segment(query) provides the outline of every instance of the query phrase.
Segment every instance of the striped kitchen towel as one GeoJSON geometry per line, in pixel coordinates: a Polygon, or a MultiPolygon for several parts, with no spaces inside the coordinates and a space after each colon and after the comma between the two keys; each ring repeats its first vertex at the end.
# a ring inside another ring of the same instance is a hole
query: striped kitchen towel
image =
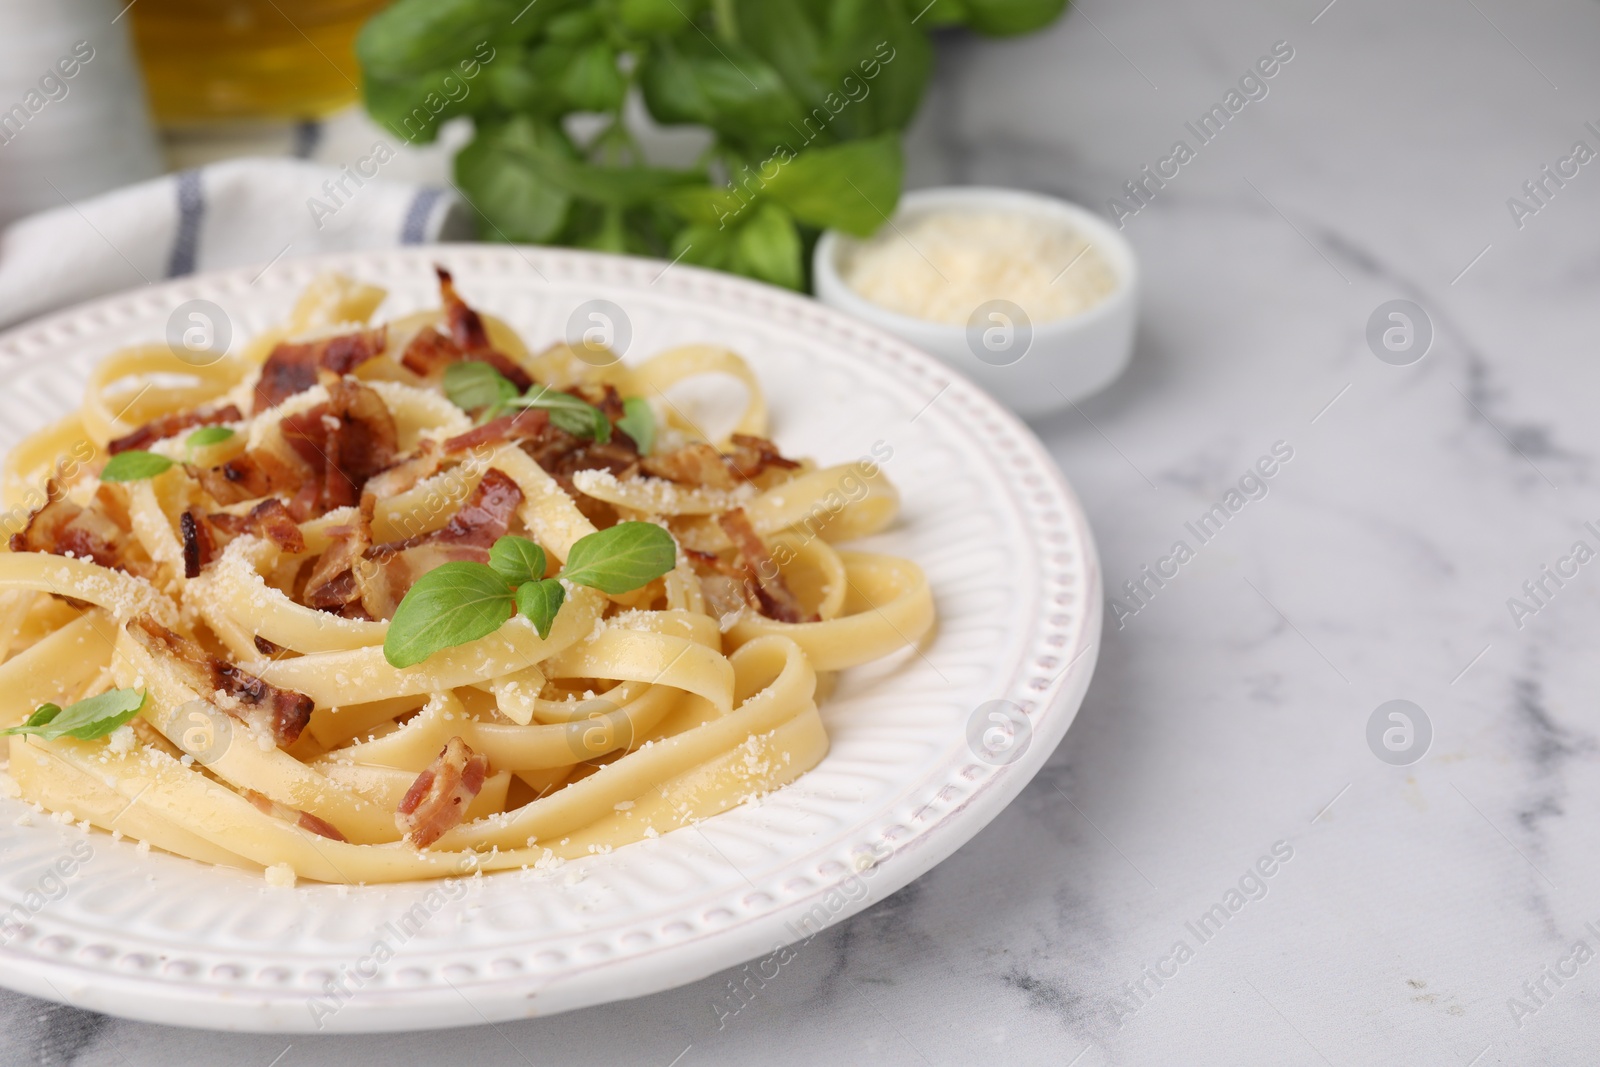
{"type": "Polygon", "coordinates": [[[0,231],[0,326],[12,325],[43,312],[102,295],[200,271],[254,265],[265,269],[282,259],[324,252],[370,249],[465,237],[469,228],[452,191],[385,180],[377,172],[384,160],[367,157],[340,168],[292,159],[234,159],[151,180],[24,217],[0,231]]]}

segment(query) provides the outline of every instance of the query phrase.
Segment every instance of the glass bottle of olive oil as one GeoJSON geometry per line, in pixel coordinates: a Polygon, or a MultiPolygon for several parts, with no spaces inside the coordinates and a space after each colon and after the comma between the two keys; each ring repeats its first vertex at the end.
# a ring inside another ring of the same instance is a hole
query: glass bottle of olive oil
{"type": "Polygon", "coordinates": [[[129,8],[136,44],[143,65],[152,106],[158,121],[167,126],[224,120],[303,119],[323,116],[354,101],[359,95],[359,72],[352,45],[362,23],[388,0],[139,0],[129,8]]]}

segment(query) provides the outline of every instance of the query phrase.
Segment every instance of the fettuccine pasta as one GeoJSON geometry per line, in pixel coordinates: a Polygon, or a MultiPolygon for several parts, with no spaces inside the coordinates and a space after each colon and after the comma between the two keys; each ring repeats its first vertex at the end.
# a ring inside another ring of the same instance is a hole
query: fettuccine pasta
{"type": "Polygon", "coordinates": [[[558,345],[534,355],[505,324],[470,309],[441,269],[442,308],[372,326],[383,291],[337,276],[318,280],[284,323],[228,357],[148,345],[112,354],[92,376],[82,409],[13,449],[5,468],[10,551],[0,552],[0,728],[9,728],[9,773],[26,802],[198,861],[265,871],[270,881],[384,882],[553,864],[667,833],[785,785],[817,764],[829,746],[816,701],[834,672],[884,657],[922,639],[935,620],[924,574],[908,560],[834,547],[887,527],[898,499],[873,457],[828,468],[785,456],[768,437],[767,409],[754,374],[737,354],[712,346],[681,347],[629,366],[599,347],[558,345]],[[707,441],[667,394],[674,386],[710,373],[735,378],[747,394],[727,436],[707,441]],[[660,534],[672,535],[660,567],[606,578],[585,562],[607,530],[660,534]],[[457,572],[489,584],[490,609],[429,599],[457,572]],[[540,570],[495,586],[509,544],[540,570]],[[482,609],[490,618],[469,636],[452,621],[482,609]],[[127,704],[117,719],[89,718],[127,704]]]}

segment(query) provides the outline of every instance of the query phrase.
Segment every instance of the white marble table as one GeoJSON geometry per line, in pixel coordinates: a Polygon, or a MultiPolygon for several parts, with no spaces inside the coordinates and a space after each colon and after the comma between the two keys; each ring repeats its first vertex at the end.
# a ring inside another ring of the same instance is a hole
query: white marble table
{"type": "Polygon", "coordinates": [[[1600,804],[1599,567],[1560,562],[1580,539],[1600,549],[1594,457],[1600,454],[1600,163],[1584,166],[1518,227],[1506,200],[1600,127],[1600,5],[1582,0],[1425,0],[1400,6],[1367,0],[1179,3],[1093,0],[1048,35],[1014,44],[948,42],[914,149],[916,183],[991,182],[1052,190],[1098,207],[1157,160],[1279,40],[1294,57],[1126,223],[1148,279],[1139,346],[1131,372],[1105,395],[1037,426],[1092,515],[1112,590],[1188,541],[1195,556],[1107,636],[1082,715],[1036,782],[984,832],[929,876],[820,937],[736,1014],[719,1013],[735,971],[653,997],[536,1021],[433,1034],[347,1038],[225,1036],[103,1019],[12,996],[0,1000],[3,1062],[280,1064],[595,1063],[642,1065],[872,1063],[1487,1065],[1593,1063],[1600,1034],[1600,862],[1593,844],[1600,804]],[[1369,315],[1392,298],[1416,301],[1434,325],[1430,352],[1409,367],[1380,362],[1365,340],[1369,315]],[[1413,700],[1432,723],[1432,747],[1410,767],[1385,764],[1367,744],[1368,717],[1389,699],[1413,700]],[[1203,546],[1187,529],[1280,441],[1294,454],[1203,546]],[[1542,567],[1578,568],[1558,587],[1542,567]],[[1543,579],[1538,604],[1521,589],[1543,579]]]}

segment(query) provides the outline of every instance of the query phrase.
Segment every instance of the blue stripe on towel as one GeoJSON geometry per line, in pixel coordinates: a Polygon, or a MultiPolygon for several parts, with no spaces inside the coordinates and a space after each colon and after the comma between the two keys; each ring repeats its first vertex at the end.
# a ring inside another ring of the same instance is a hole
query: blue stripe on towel
{"type": "Polygon", "coordinates": [[[426,187],[418,190],[407,210],[403,223],[400,238],[401,244],[409,245],[420,244],[426,239],[426,227],[434,207],[443,193],[440,188],[426,187]]]}
{"type": "Polygon", "coordinates": [[[201,173],[198,169],[189,169],[175,175],[180,216],[167,271],[168,278],[192,274],[196,267],[199,233],[204,207],[201,173]]]}

